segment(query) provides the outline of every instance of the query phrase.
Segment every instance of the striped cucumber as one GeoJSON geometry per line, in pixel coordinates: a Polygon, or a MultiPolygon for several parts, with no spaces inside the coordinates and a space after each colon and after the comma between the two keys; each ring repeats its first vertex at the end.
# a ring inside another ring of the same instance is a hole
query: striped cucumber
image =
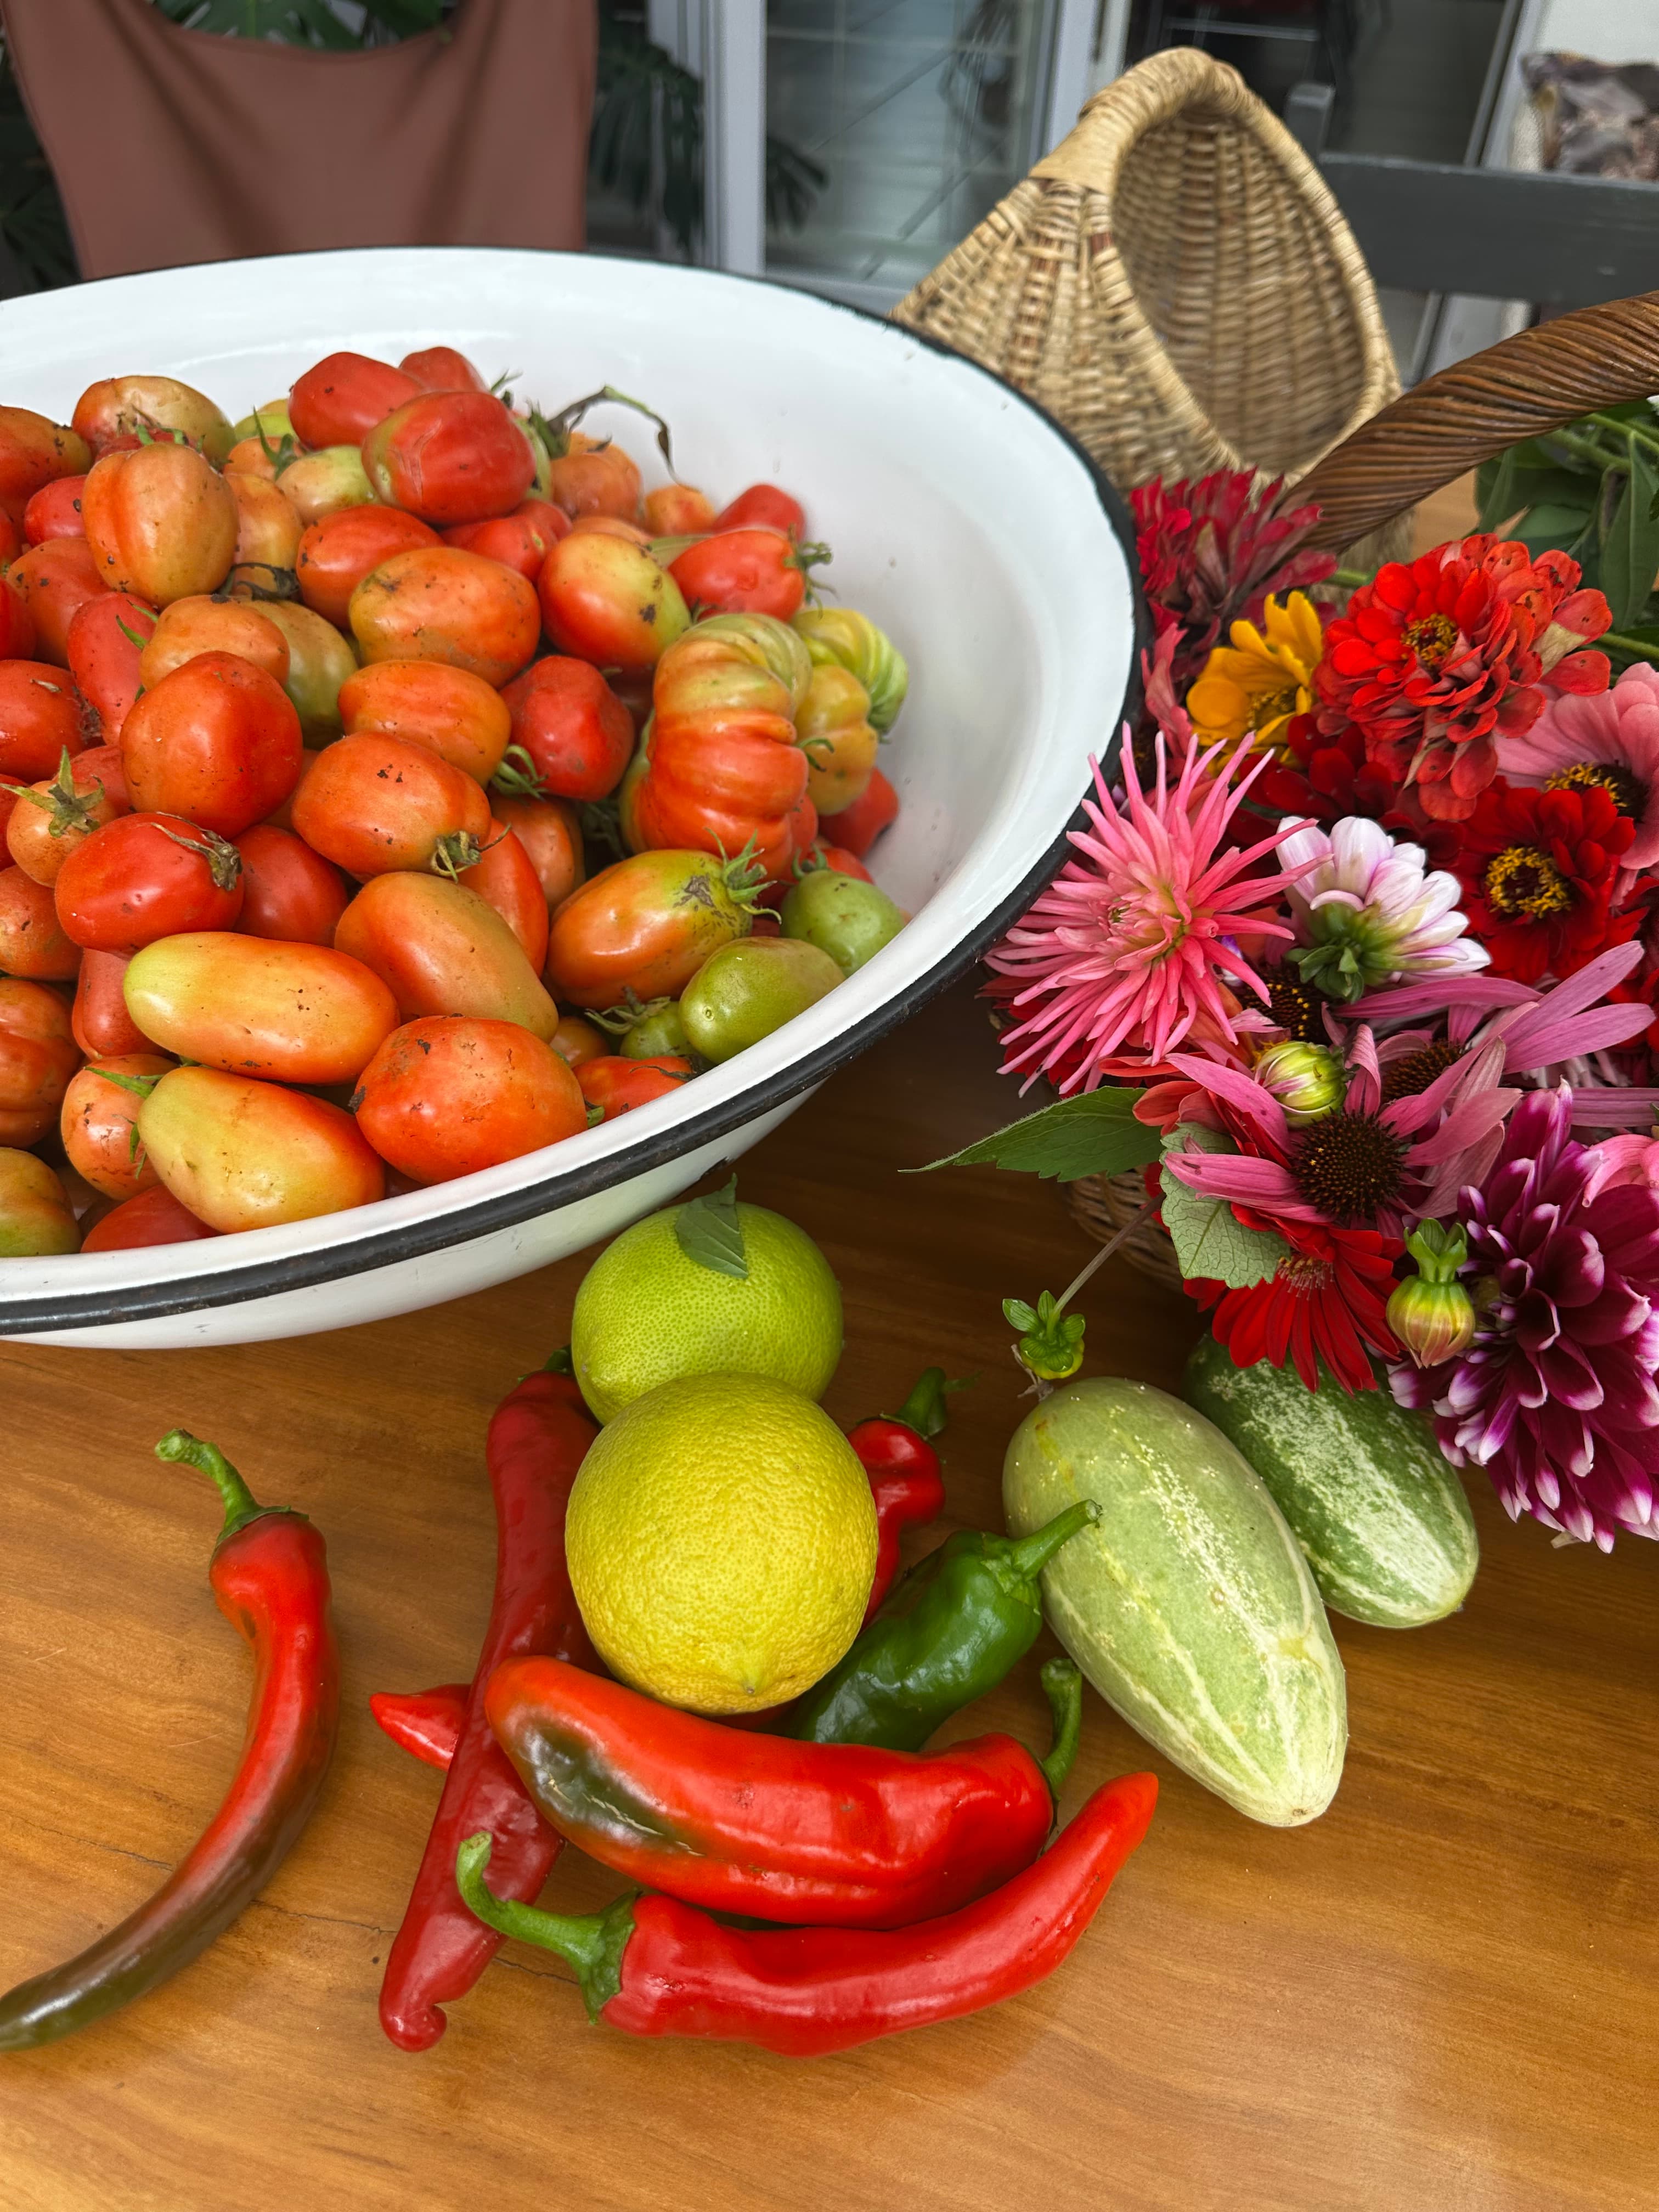
{"type": "Polygon", "coordinates": [[[1182,1769],[1253,1819],[1278,1826],[1298,1826],[1322,1813],[1338,1787],[1346,1741],[1346,1679],[1320,1598],[1300,1549],[1261,1481],[1224,1437],[1178,1400],[1139,1382],[1101,1378],[1057,1390],[1026,1418],[1011,1441],[1004,1467],[1004,1501],[1011,1531],[1023,1536],[1083,1497],[1099,1503],[1102,1519],[1069,1540],[1042,1575],[1045,1610],[1059,1639],[1097,1689],[1127,1721],[1182,1769]]]}
{"type": "Polygon", "coordinates": [[[1441,1454],[1425,1417],[1397,1404],[1386,1389],[1349,1395],[1328,1378],[1311,1394],[1294,1371],[1261,1363],[1241,1370],[1218,1341],[1206,1337],[1188,1361],[1182,1389],[1189,1403],[1228,1437],[1262,1479],[1303,1547],[1327,1604],[1342,1614],[1374,1626],[1408,1628],[1441,1619],[1460,1607],[1479,1566],[1478,1542],[1472,1515],[1458,1476],[1441,1454]]]}

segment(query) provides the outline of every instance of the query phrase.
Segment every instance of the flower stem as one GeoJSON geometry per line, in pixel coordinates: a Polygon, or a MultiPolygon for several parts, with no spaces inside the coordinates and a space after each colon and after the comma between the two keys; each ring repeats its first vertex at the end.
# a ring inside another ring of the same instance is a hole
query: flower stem
{"type": "Polygon", "coordinates": [[[1155,1197],[1149,1197],[1133,1216],[1120,1228],[1113,1237],[1101,1247],[1060,1296],[1054,1309],[1056,1314],[1063,1310],[1072,1298],[1084,1287],[1106,1260],[1111,1256],[1128,1236],[1146,1221],[1160,1201],[1155,1197]]]}
{"type": "Polygon", "coordinates": [[[1340,567],[1334,571],[1329,580],[1350,590],[1368,585],[1374,580],[1373,573],[1340,567]]]}
{"type": "Polygon", "coordinates": [[[1607,631],[1593,641],[1597,647],[1608,647],[1648,662],[1659,664],[1659,643],[1641,641],[1629,635],[1614,631],[1607,631]]]}

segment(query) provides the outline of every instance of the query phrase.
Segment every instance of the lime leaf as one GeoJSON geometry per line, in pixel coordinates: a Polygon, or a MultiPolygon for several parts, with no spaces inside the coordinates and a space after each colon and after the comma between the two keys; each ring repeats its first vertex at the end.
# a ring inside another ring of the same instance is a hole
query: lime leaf
{"type": "Polygon", "coordinates": [[[1620,631],[1640,617],[1651,590],[1659,560],[1659,525],[1654,519],[1655,499],[1659,494],[1659,476],[1645,445],[1632,441],[1628,478],[1604,535],[1601,558],[1601,583],[1612,609],[1613,629],[1620,631]]]}
{"type": "Polygon", "coordinates": [[[688,1258],[708,1270],[739,1279],[748,1279],[749,1267],[736,1198],[737,1180],[734,1175],[720,1192],[699,1197],[679,1208],[673,1225],[677,1242],[688,1258]]]}
{"type": "MultiPolygon", "coordinates": [[[[1176,1177],[1166,1164],[1162,1172],[1162,1214],[1184,1278],[1217,1279],[1231,1287],[1247,1287],[1273,1278],[1281,1259],[1290,1256],[1290,1246],[1274,1232],[1249,1229],[1238,1221],[1227,1201],[1201,1195],[1176,1177]]],[[[1188,1148],[1216,1152],[1237,1150],[1221,1133],[1185,1124],[1180,1133],[1188,1148]]]]}
{"type": "Polygon", "coordinates": [[[1160,1139],[1157,1129],[1135,1121],[1133,1111],[1143,1095],[1139,1089],[1107,1088],[1056,1103],[953,1154],[927,1164],[929,1168],[984,1164],[1067,1181],[1091,1175],[1110,1175],[1149,1164],[1159,1158],[1160,1139]]]}

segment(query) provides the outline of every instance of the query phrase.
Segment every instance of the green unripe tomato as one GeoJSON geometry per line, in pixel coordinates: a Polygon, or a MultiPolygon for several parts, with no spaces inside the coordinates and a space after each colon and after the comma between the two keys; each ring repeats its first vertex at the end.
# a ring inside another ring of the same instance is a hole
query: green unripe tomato
{"type": "Polygon", "coordinates": [[[33,1153],[14,1148],[0,1148],[0,1258],[25,1258],[78,1252],[82,1239],[63,1184],[51,1168],[33,1153]]]}
{"type": "Polygon", "coordinates": [[[785,938],[811,944],[830,955],[845,975],[852,975],[899,933],[908,919],[902,909],[872,883],[826,868],[817,868],[801,878],[788,892],[781,912],[785,938]]]}
{"type": "Polygon", "coordinates": [[[623,1035],[618,1048],[622,1056],[632,1059],[647,1059],[666,1055],[685,1055],[691,1049],[678,1002],[672,1001],[642,1015],[623,1035]]]}
{"type": "Polygon", "coordinates": [[[763,1039],[817,1001],[843,980],[842,970],[830,956],[816,946],[787,937],[744,939],[722,948],[703,964],[679,1001],[686,1035],[693,1048],[708,1061],[722,1062],[763,1039]]]}

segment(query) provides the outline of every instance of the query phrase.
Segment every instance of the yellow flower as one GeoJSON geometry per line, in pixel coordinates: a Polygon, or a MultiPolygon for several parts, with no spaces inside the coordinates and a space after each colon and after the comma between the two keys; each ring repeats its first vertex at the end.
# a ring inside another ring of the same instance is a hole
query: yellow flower
{"type": "Polygon", "coordinates": [[[1293,591],[1284,603],[1270,594],[1265,601],[1263,633],[1248,621],[1234,622],[1230,629],[1231,645],[1214,647],[1184,702],[1199,739],[1206,744],[1224,741],[1235,744],[1250,731],[1264,746],[1282,750],[1285,727],[1292,717],[1310,711],[1313,702],[1311,676],[1323,652],[1323,632],[1317,611],[1304,593],[1293,591]]]}

